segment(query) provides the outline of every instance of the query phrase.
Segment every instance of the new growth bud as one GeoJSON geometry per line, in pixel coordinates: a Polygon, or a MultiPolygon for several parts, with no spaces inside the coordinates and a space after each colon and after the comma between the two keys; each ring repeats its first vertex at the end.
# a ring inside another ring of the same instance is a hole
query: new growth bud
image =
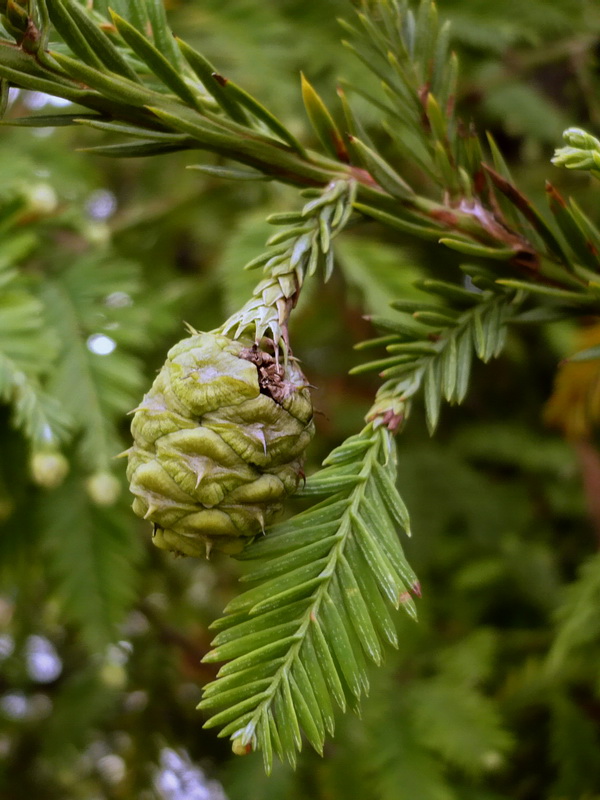
{"type": "Polygon", "coordinates": [[[86,482],[86,490],[90,498],[96,505],[103,506],[112,506],[117,500],[121,491],[121,485],[118,479],[112,473],[105,471],[100,471],[89,477],[86,482]]]}
{"type": "Polygon", "coordinates": [[[41,487],[48,489],[54,489],[61,485],[69,470],[69,463],[66,457],[61,453],[57,451],[50,450],[48,451],[39,451],[32,456],[30,464],[31,475],[34,482],[41,487]]]}

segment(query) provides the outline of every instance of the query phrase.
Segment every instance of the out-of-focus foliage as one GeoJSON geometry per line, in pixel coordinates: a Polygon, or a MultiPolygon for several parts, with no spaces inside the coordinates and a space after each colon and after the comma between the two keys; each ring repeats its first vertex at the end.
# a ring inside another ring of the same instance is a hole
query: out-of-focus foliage
{"type": "MultiPolygon", "coordinates": [[[[174,559],[148,547],[146,526],[133,518],[125,492],[123,462],[112,458],[128,445],[128,413],[151,382],[169,346],[182,337],[184,320],[205,331],[214,328],[246,302],[256,282],[240,269],[261,252],[269,232],[260,220],[298,206],[293,190],[269,183],[229,183],[185,169],[189,154],[111,161],[75,151],[106,142],[96,130],[1,128],[0,133],[0,550],[0,793],[9,798],[222,798],[243,800],[365,797],[369,800],[589,800],[600,795],[599,603],[600,469],[596,430],[572,423],[573,402],[585,389],[566,364],[552,396],[557,363],[581,346],[580,321],[513,328],[500,360],[473,366],[471,389],[462,409],[443,409],[436,438],[430,441],[424,412],[415,407],[411,424],[399,440],[398,482],[412,518],[413,537],[404,548],[423,585],[418,621],[397,619],[399,649],[388,656],[384,673],[374,673],[361,716],[341,719],[323,759],[305,748],[295,771],[278,764],[267,779],[258,754],[235,758],[193,708],[217,670],[199,661],[209,651],[209,625],[236,593],[237,563],[218,558],[208,563],[174,559]]],[[[566,197],[572,193],[597,225],[597,187],[584,175],[555,169],[548,162],[564,128],[572,124],[598,132],[600,86],[596,75],[600,13],[592,0],[547,0],[491,4],[482,0],[447,0],[439,11],[451,19],[463,73],[458,100],[460,116],[493,133],[521,190],[535,199],[549,177],[566,197]]],[[[372,223],[347,232],[336,250],[340,267],[327,285],[306,290],[293,319],[294,348],[314,389],[318,431],[307,470],[312,472],[332,448],[360,427],[378,382],[346,373],[364,361],[350,346],[376,334],[362,314],[383,315],[390,300],[420,298],[415,279],[456,278],[458,260],[445,248],[372,223]]],[[[340,45],[336,14],[354,22],[350,2],[321,3],[194,0],[167,4],[173,29],[276,112],[301,140],[313,145],[302,107],[298,75],[301,68],[334,110],[335,83],[341,75],[367,95],[377,92],[377,81],[340,45]]],[[[48,95],[12,91],[8,117],[53,110],[48,95]]],[[[375,126],[376,111],[358,96],[355,102],[370,135],[386,152],[394,148],[375,126]]],[[[592,361],[582,363],[585,385],[598,380],[592,361]]],[[[598,418],[597,390],[591,396],[593,421],[598,418]]],[[[597,344],[590,326],[585,347],[597,344]]]]}

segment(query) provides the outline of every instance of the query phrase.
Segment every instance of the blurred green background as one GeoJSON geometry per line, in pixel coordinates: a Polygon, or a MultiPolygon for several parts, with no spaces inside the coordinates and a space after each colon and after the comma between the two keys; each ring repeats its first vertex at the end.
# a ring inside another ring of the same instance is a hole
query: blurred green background
{"type": "MultiPolygon", "coordinates": [[[[267,183],[230,185],[184,168],[208,157],[189,153],[115,162],[80,151],[108,138],[91,130],[0,128],[0,359],[7,357],[64,403],[83,430],[65,446],[69,475],[33,471],[34,454],[15,425],[0,381],[0,433],[0,797],[47,800],[151,800],[347,800],[592,800],[600,796],[600,458],[593,429],[575,442],[565,439],[573,404],[556,395],[552,429],[543,421],[558,362],[573,350],[579,334],[570,323],[514,331],[502,359],[476,367],[469,396],[462,409],[444,409],[438,433],[431,441],[419,407],[399,441],[399,487],[413,518],[414,537],[404,547],[424,586],[417,624],[398,615],[401,647],[376,674],[360,717],[345,716],[323,759],[306,750],[295,773],[281,765],[266,779],[259,754],[235,758],[195,711],[202,685],[215,677],[214,666],[199,664],[212,638],[208,626],[236,591],[239,564],[219,556],[206,563],[174,558],[151,547],[148,527],[130,512],[122,463],[111,457],[128,446],[128,411],[135,406],[187,321],[202,331],[214,328],[246,301],[257,276],[240,268],[260,252],[270,233],[265,216],[301,205],[295,190],[267,183]]],[[[550,167],[549,160],[569,124],[600,130],[600,6],[592,0],[504,0],[440,0],[439,12],[451,20],[462,69],[458,102],[463,119],[493,132],[522,191],[539,200],[547,177],[599,222],[597,192],[589,178],[550,167]]],[[[455,254],[368,223],[338,239],[338,269],[327,286],[309,286],[293,319],[294,350],[315,390],[318,432],[308,457],[313,471],[333,446],[360,428],[378,383],[346,374],[363,356],[352,345],[374,334],[364,314],[386,312],[390,300],[413,293],[412,280],[428,275],[459,280],[455,254]]],[[[312,145],[298,90],[301,69],[337,114],[335,89],[342,78],[369,95],[375,81],[342,45],[337,16],[353,17],[351,2],[306,3],[299,0],[175,0],[167,3],[173,29],[275,112],[300,138],[312,145]]],[[[41,93],[11,91],[8,119],[51,107],[57,101],[41,93]]],[[[351,93],[352,100],[374,140],[388,146],[375,109],[351,93]]],[[[570,388],[598,379],[593,361],[570,388]]]]}

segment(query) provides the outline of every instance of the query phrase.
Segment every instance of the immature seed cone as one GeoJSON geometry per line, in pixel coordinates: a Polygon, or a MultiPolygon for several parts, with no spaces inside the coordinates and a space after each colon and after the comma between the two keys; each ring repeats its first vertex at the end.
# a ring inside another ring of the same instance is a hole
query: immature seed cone
{"type": "Polygon", "coordinates": [[[301,478],[303,454],[314,432],[310,395],[303,374],[291,358],[285,367],[267,352],[219,334],[199,333],[179,342],[168,353],[167,360],[132,419],[134,443],[129,452],[128,476],[136,514],[154,523],[154,543],[159,547],[190,556],[208,555],[212,547],[230,553],[239,552],[277,512],[283,499],[295,491],[301,478]]]}

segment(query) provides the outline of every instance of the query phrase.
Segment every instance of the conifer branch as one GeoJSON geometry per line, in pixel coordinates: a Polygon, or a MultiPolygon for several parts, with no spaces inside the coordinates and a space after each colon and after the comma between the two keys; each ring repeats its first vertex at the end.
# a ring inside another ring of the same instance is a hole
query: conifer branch
{"type": "Polygon", "coordinates": [[[56,449],[60,442],[67,438],[72,423],[55,398],[43,390],[38,380],[17,367],[15,363],[0,351],[0,400],[12,406],[14,425],[21,429],[36,450],[56,449]]]}
{"type": "Polygon", "coordinates": [[[350,438],[327,457],[325,469],[307,481],[302,496],[325,496],[319,504],[268,531],[268,535],[246,548],[240,558],[258,563],[243,579],[258,584],[234,599],[226,609],[226,615],[214,625],[219,632],[213,643],[214,649],[203,661],[228,661],[214,682],[206,686],[200,708],[214,713],[205,726],[221,728],[220,736],[231,736],[235,752],[261,748],[267,772],[271,770],[273,753],[295,764],[296,752],[302,748],[302,731],[314,748],[321,753],[326,733],[333,733],[335,704],[344,709],[349,700],[353,705],[368,688],[367,662],[381,663],[383,644],[398,644],[388,606],[416,614],[410,593],[420,594],[417,579],[407,563],[394,530],[398,523],[408,530],[408,516],[395,488],[395,452],[389,431],[368,425],[361,434],[350,438]]]}
{"type": "Polygon", "coordinates": [[[35,248],[35,240],[29,231],[19,230],[19,221],[26,211],[26,199],[17,196],[2,203],[0,210],[4,238],[0,263],[0,285],[2,292],[0,299],[0,399],[12,407],[14,424],[25,434],[34,451],[55,451],[69,436],[72,420],[55,398],[48,393],[44,385],[56,357],[58,344],[56,338],[45,329],[44,308],[36,294],[37,287],[30,281],[26,280],[17,267],[35,248]]]}
{"type": "MultiPolygon", "coordinates": [[[[304,80],[304,98],[309,119],[329,156],[308,151],[268,109],[222,75],[199,53],[183,43],[176,49],[164,15],[154,18],[132,11],[131,22],[115,14],[114,23],[81,8],[75,0],[48,0],[49,18],[73,54],[43,49],[51,36],[43,2],[33,3],[32,17],[21,11],[6,27],[20,46],[0,37],[0,78],[11,85],[52,93],[94,111],[93,115],[62,114],[13,120],[9,124],[44,125],[77,123],[126,135],[134,141],[98,146],[89,151],[115,157],[146,156],[198,148],[229,158],[251,168],[243,171],[217,167],[223,177],[240,178],[264,177],[295,185],[323,187],[338,179],[355,181],[361,212],[410,234],[435,239],[470,256],[499,259],[531,281],[569,288],[588,284],[589,276],[574,268],[540,214],[514,188],[509,180],[485,171],[483,149],[474,130],[465,130],[455,116],[454,99],[457,70],[456,57],[449,51],[449,26],[439,23],[433,0],[422,0],[416,16],[405,1],[383,0],[359,18],[361,31],[350,26],[351,48],[380,77],[393,106],[382,105],[391,115],[390,134],[402,154],[432,177],[445,193],[441,201],[418,195],[369,139],[342,94],[349,133],[345,138],[311,85],[304,80]],[[509,212],[506,218],[495,192],[503,193],[527,224],[509,212]],[[551,246],[540,249],[538,234],[551,246]]],[[[493,160],[502,159],[492,143],[493,160]]]]}
{"type": "Polygon", "coordinates": [[[499,354],[504,344],[507,321],[517,313],[522,297],[499,287],[479,293],[439,281],[425,281],[421,287],[449,305],[415,305],[399,300],[395,305],[402,313],[395,319],[373,321],[391,333],[386,339],[389,356],[353,371],[378,370],[387,379],[367,416],[368,425],[360,435],[351,437],[326,458],[324,468],[308,479],[300,497],[326,496],[325,500],[268,531],[265,537],[248,546],[240,558],[258,562],[258,566],[243,578],[259,584],[233,600],[215,626],[220,632],[206,661],[229,660],[214,683],[207,685],[200,709],[219,710],[205,725],[222,727],[220,736],[230,735],[235,752],[261,748],[267,771],[271,771],[273,752],[294,762],[304,735],[320,753],[326,732],[333,733],[332,699],[345,709],[346,697],[358,699],[366,687],[365,658],[381,663],[383,643],[398,644],[385,603],[417,613],[409,592],[420,595],[419,582],[404,558],[397,536],[398,527],[410,534],[409,514],[396,486],[394,435],[405,425],[414,396],[423,389],[430,432],[436,427],[441,401],[461,402],[466,396],[473,352],[484,362],[499,354]]]}
{"type": "Polygon", "coordinates": [[[345,226],[353,210],[353,202],[356,192],[356,182],[339,180],[332,182],[305,205],[300,213],[287,213],[272,215],[267,221],[282,226],[279,232],[270,237],[267,251],[246,265],[245,269],[254,269],[262,266],[265,277],[255,288],[251,299],[225,322],[221,329],[225,334],[232,332],[236,339],[248,333],[257,342],[266,334],[278,345],[281,340],[286,350],[289,345],[287,325],[290,312],[295,306],[306,278],[313,276],[322,262],[325,283],[330,277],[334,267],[334,253],[332,241],[345,226]]]}
{"type": "Polygon", "coordinates": [[[107,473],[114,469],[114,458],[122,448],[118,425],[122,415],[130,410],[140,393],[144,380],[140,364],[132,354],[115,347],[110,354],[98,355],[88,348],[88,337],[95,334],[93,312],[103,309],[108,285],[113,292],[120,289],[135,292],[136,288],[126,262],[107,264],[101,270],[102,257],[88,256],[75,261],[52,280],[45,280],[42,295],[46,308],[46,314],[59,338],[60,346],[54,374],[49,388],[64,409],[68,410],[78,434],[77,451],[88,473],[107,473]],[[75,384],[78,390],[75,394],[72,389],[75,384]]]}
{"type": "MultiPolygon", "coordinates": [[[[442,281],[426,280],[419,284],[422,289],[450,301],[447,305],[438,303],[427,305],[399,300],[392,304],[400,313],[392,319],[374,319],[374,324],[388,333],[385,343],[388,356],[352,369],[353,374],[376,370],[386,381],[379,390],[373,407],[366,418],[378,424],[384,424],[394,432],[400,429],[409,415],[414,397],[423,390],[428,428],[432,435],[437,426],[442,400],[459,405],[467,395],[473,355],[486,362],[500,354],[505,342],[508,321],[515,316],[523,301],[523,295],[514,292],[489,289],[481,293],[466,290],[442,281]]],[[[370,346],[368,341],[358,347],[370,346]]]]}
{"type": "MultiPolygon", "coordinates": [[[[600,232],[578,206],[548,186],[551,222],[515,187],[497,146],[490,137],[487,157],[476,133],[460,123],[454,110],[458,60],[451,52],[448,25],[440,25],[432,0],[422,0],[416,14],[401,0],[364,1],[358,28],[348,26],[353,51],[383,82],[384,98],[374,103],[388,117],[387,130],[402,158],[394,159],[367,135],[341,92],[349,135],[340,129],[315,89],[303,79],[303,97],[308,117],[326,155],[307,150],[282,121],[185,43],[173,40],[160,4],[133,3],[128,18],[113,13],[110,22],[72,0],[45,0],[28,5],[15,2],[0,4],[5,30],[16,41],[0,38],[0,78],[5,96],[8,85],[56,94],[92,112],[11,120],[12,125],[79,124],[126,137],[126,142],[90,148],[97,154],[126,157],[199,149],[236,161],[244,168],[200,165],[204,173],[241,180],[274,179],[314,191],[302,212],[276,216],[270,221],[286,226],[269,240],[269,249],[247,267],[263,267],[265,274],[249,301],[222,326],[222,332],[259,339],[267,334],[287,352],[287,323],[304,281],[323,263],[326,280],[334,264],[331,241],[354,212],[415,237],[433,240],[477,263],[463,269],[471,281],[466,286],[430,279],[419,286],[434,297],[430,304],[396,301],[396,317],[371,319],[387,336],[361,345],[385,344],[387,355],[352,371],[376,370],[385,381],[367,415],[367,426],[329,454],[321,471],[310,477],[300,495],[325,499],[273,528],[246,548],[240,559],[255,563],[245,580],[256,585],[233,600],[215,626],[218,632],[206,661],[226,661],[215,681],[207,686],[200,708],[213,714],[206,724],[232,739],[235,752],[261,748],[268,772],[276,754],[294,764],[304,736],[319,753],[334,724],[334,706],[355,705],[368,687],[367,662],[381,663],[384,644],[398,644],[389,608],[403,607],[414,616],[419,586],[397,540],[396,529],[409,530],[409,517],[396,485],[396,455],[392,437],[402,429],[417,393],[423,392],[429,430],[436,429],[442,400],[458,404],[466,397],[473,355],[485,362],[501,353],[509,324],[536,323],[595,312],[600,296],[600,232]],[[433,181],[435,197],[420,195],[405,177],[401,159],[408,159],[433,181]],[[51,44],[50,21],[63,42],[51,44]]],[[[60,292],[49,282],[47,291],[56,312],[55,327],[63,332],[63,373],[83,376],[93,408],[89,421],[70,409],[83,434],[84,454],[104,466],[113,448],[114,418],[135,386],[137,373],[123,391],[103,394],[101,383],[110,384],[111,375],[96,376],[82,361],[86,354],[60,292]]],[[[41,417],[36,374],[21,405],[15,389],[19,371],[0,349],[0,396],[15,401],[21,426],[35,439],[51,422],[41,417]]],[[[598,173],[598,141],[581,130],[569,128],[566,147],[556,153],[554,164],[598,173]]],[[[111,558],[81,550],[97,588],[103,586],[113,556],[117,563],[127,551],[117,540],[111,558]]],[[[99,590],[91,613],[106,635],[114,626],[112,603],[99,590]]],[[[83,526],[86,548],[94,549],[92,519],[83,505],[62,523],[83,526]]],[[[60,557],[55,561],[72,603],[81,600],[83,584],[74,586],[60,557]]],[[[597,591],[597,574],[583,575],[580,592],[597,591]]],[[[580,353],[581,359],[598,357],[598,347],[580,353]]],[[[59,540],[59,526],[49,527],[50,539],[59,540]]],[[[569,629],[562,649],[570,649],[569,629]]]]}
{"type": "Polygon", "coordinates": [[[104,508],[92,500],[83,483],[75,477],[68,477],[63,485],[45,495],[41,503],[39,514],[42,525],[42,548],[47,559],[49,572],[58,590],[57,594],[68,619],[76,624],[91,652],[97,653],[118,637],[118,629],[135,596],[136,570],[141,554],[140,540],[130,534],[124,515],[114,508],[104,508]]]}
{"type": "MultiPolygon", "coordinates": [[[[19,87],[54,94],[96,112],[97,117],[66,115],[46,116],[46,124],[85,124],[135,137],[134,142],[90,148],[89,152],[119,157],[145,156],[188,149],[204,149],[230,158],[280,180],[303,186],[318,186],[348,172],[347,168],[317,154],[308,154],[281,122],[257,101],[215,70],[204,57],[184,43],[178,51],[164,16],[128,21],[116,14],[109,20],[104,20],[97,14],[84,11],[75,0],[46,0],[33,3],[32,17],[22,10],[18,30],[13,23],[6,26],[20,46],[0,37],[0,79],[19,87]],[[54,31],[47,29],[44,11],[46,4],[53,27],[69,47],[70,55],[64,54],[64,48],[46,51],[43,46],[54,31]],[[170,61],[157,47],[163,45],[170,61]],[[32,42],[30,48],[23,45],[30,37],[32,42]]],[[[34,125],[43,122],[31,116],[20,124],[34,125]]]]}

